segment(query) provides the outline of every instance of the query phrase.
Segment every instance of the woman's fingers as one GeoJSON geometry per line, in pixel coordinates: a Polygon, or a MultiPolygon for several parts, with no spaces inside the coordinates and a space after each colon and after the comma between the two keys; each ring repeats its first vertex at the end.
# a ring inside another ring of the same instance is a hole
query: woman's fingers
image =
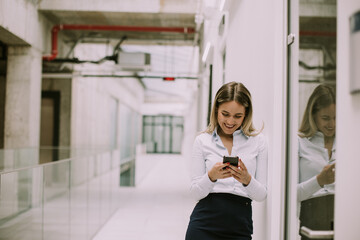
{"type": "Polygon", "coordinates": [[[223,175],[223,178],[231,177],[232,175],[230,171],[224,171],[222,177],[223,175]]]}
{"type": "Polygon", "coordinates": [[[213,168],[214,172],[215,179],[221,179],[230,177],[234,177],[238,182],[244,183],[248,181],[249,177],[249,175],[246,167],[244,163],[240,160],[239,159],[238,167],[231,165],[228,163],[216,163],[213,168]]]}
{"type": "Polygon", "coordinates": [[[242,161],[243,160],[239,159],[239,165],[240,169],[244,170],[242,171],[247,171],[247,169],[245,165],[242,161]]]}
{"type": "Polygon", "coordinates": [[[231,173],[229,169],[228,168],[228,164],[220,163],[215,163],[217,164],[213,167],[216,168],[216,169],[217,174],[216,172],[217,177],[215,178],[219,179],[231,177],[231,173]]]}

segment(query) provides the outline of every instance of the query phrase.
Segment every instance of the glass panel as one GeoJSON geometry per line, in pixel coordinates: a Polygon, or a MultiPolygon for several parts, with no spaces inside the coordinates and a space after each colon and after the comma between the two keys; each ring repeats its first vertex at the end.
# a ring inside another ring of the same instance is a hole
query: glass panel
{"type": "Polygon", "coordinates": [[[100,218],[100,201],[101,203],[100,190],[101,186],[99,177],[97,175],[96,171],[97,167],[96,163],[97,161],[95,156],[94,156],[87,158],[88,164],[88,173],[89,177],[88,188],[88,194],[87,198],[88,206],[88,216],[87,220],[88,226],[88,237],[92,237],[96,234],[97,230],[101,225],[100,218]]]}
{"type": "Polygon", "coordinates": [[[12,169],[13,168],[14,160],[13,162],[14,156],[14,152],[15,151],[11,150],[0,149],[0,172],[12,169]]]}
{"type": "Polygon", "coordinates": [[[70,195],[71,197],[70,202],[71,226],[70,233],[71,239],[76,239],[83,240],[87,239],[87,208],[88,210],[87,202],[87,198],[88,184],[87,180],[88,176],[86,169],[87,163],[87,158],[78,158],[71,161],[71,173],[70,180],[71,178],[70,195]]]}
{"type": "Polygon", "coordinates": [[[56,164],[52,164],[44,166],[44,194],[43,217],[43,233],[44,239],[53,240],[59,240],[70,239],[70,200],[70,161],[64,161],[56,164]]]}
{"type": "MultiPolygon", "coordinates": [[[[14,170],[15,163],[21,163],[25,155],[21,154],[29,151],[8,151],[7,158],[3,157],[4,162],[11,168],[13,172],[0,172],[0,239],[14,240],[63,239],[91,239],[116,209],[119,205],[117,193],[120,181],[120,151],[104,152],[97,155],[88,156],[92,152],[99,152],[99,150],[90,151],[85,148],[75,154],[84,155],[75,159],[61,160],[56,162],[14,170]]],[[[132,177],[128,179],[133,185],[133,166],[129,171],[132,177]]],[[[36,155],[38,151],[31,151],[36,155]]]]}
{"type": "Polygon", "coordinates": [[[177,124],[183,125],[183,120],[184,122],[183,117],[174,117],[172,121],[174,125],[178,125],[177,124]]]}
{"type": "Polygon", "coordinates": [[[170,116],[163,116],[163,123],[164,125],[168,125],[172,122],[169,121],[171,120],[170,116]]]}
{"type": "Polygon", "coordinates": [[[177,126],[173,128],[172,145],[172,152],[175,153],[181,153],[182,144],[183,136],[183,128],[178,126],[177,126]]]}
{"type": "Polygon", "coordinates": [[[155,124],[158,125],[163,125],[164,121],[164,116],[156,116],[155,119],[155,124]]]}
{"type": "MultiPolygon", "coordinates": [[[[140,120],[141,120],[141,115],[136,112],[133,112],[133,119],[134,123],[133,127],[134,127],[133,131],[134,141],[134,151],[135,151],[136,145],[140,143],[141,141],[141,134],[140,128],[141,130],[141,124],[142,124],[140,120]]],[[[135,154],[135,152],[133,153],[135,154]]]]}
{"type": "Polygon", "coordinates": [[[172,139],[170,133],[171,135],[171,130],[172,130],[170,126],[168,125],[166,126],[164,126],[163,141],[164,145],[163,146],[163,150],[162,152],[166,153],[170,153],[171,151],[172,139]]]}
{"type": "Polygon", "coordinates": [[[29,239],[34,240],[42,238],[42,210],[41,206],[42,202],[42,174],[41,168],[35,168],[31,169],[28,169],[17,172],[13,172],[5,174],[2,174],[0,179],[1,183],[0,187],[1,191],[0,206],[0,239],[17,240],[24,240],[29,239]],[[23,191],[24,193],[20,192],[18,191],[23,191]]]}
{"type": "Polygon", "coordinates": [[[154,119],[156,119],[156,125],[144,125],[143,142],[146,143],[147,151],[149,153],[181,153],[182,136],[183,122],[183,117],[165,116],[154,116],[154,119]]]}
{"type": "Polygon", "coordinates": [[[160,126],[155,126],[154,135],[155,152],[159,153],[163,152],[163,133],[164,129],[162,125],[158,125],[160,126]]]}
{"type": "Polygon", "coordinates": [[[110,126],[109,132],[110,130],[110,142],[111,148],[116,148],[117,146],[118,127],[118,100],[117,100],[114,98],[110,98],[110,124],[109,128],[110,126]]]}
{"type": "MultiPolygon", "coordinates": [[[[300,1],[298,16],[299,28],[299,53],[297,59],[299,66],[298,77],[298,83],[291,86],[292,90],[298,91],[289,101],[298,102],[298,112],[289,114],[297,117],[297,129],[291,128],[297,134],[291,133],[293,143],[296,137],[297,149],[291,146],[293,152],[297,152],[297,205],[297,239],[307,240],[308,238],[301,234],[301,227],[306,227],[312,230],[334,230],[334,206],[335,164],[336,156],[335,136],[336,128],[335,124],[336,116],[336,11],[336,0],[324,4],[319,4],[314,1],[300,1]],[[295,96],[299,98],[294,100],[295,96]]],[[[299,4],[297,1],[290,1],[294,4],[299,4]]],[[[293,239],[290,234],[287,239],[293,239]]]]}
{"type": "Polygon", "coordinates": [[[143,119],[144,125],[148,125],[152,124],[152,118],[154,117],[150,116],[143,116],[143,119]]]}
{"type": "Polygon", "coordinates": [[[153,138],[152,134],[153,126],[151,125],[146,125],[145,127],[144,125],[144,130],[143,134],[144,136],[143,141],[146,145],[147,152],[151,153],[155,151],[154,147],[154,143],[152,138],[153,138]]]}
{"type": "Polygon", "coordinates": [[[126,159],[132,156],[132,150],[133,134],[132,129],[133,131],[132,113],[130,108],[124,105],[121,105],[120,112],[120,132],[121,141],[120,145],[121,153],[121,157],[122,159],[126,159]]]}
{"type": "Polygon", "coordinates": [[[38,162],[37,163],[39,156],[38,149],[34,148],[26,148],[24,149],[18,149],[14,152],[15,154],[15,168],[22,168],[30,166],[36,166],[38,162]]]}

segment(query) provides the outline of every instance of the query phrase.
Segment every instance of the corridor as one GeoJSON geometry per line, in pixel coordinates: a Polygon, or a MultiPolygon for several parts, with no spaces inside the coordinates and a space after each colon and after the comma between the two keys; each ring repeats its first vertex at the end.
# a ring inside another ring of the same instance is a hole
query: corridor
{"type": "Polygon", "coordinates": [[[93,240],[117,240],[121,239],[128,240],[183,240],[188,222],[189,216],[196,202],[189,197],[189,186],[190,180],[187,169],[187,159],[181,155],[146,155],[145,161],[152,161],[150,169],[136,187],[123,187],[119,189],[119,201],[123,201],[120,207],[97,234],[93,240]]]}

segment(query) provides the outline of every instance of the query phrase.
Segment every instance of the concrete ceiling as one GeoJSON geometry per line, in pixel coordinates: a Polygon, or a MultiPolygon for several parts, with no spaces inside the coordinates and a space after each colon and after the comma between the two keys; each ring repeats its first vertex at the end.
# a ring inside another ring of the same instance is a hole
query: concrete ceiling
{"type": "Polygon", "coordinates": [[[299,21],[300,41],[300,45],[319,45],[331,47],[336,47],[336,17],[300,17],[299,21]]]}
{"type": "MultiPolygon", "coordinates": [[[[144,13],[120,12],[79,11],[57,10],[40,10],[40,12],[54,24],[87,25],[120,26],[161,27],[195,28],[195,13],[144,13]]],[[[149,44],[162,45],[167,44],[190,45],[194,45],[195,33],[159,32],[124,31],[115,31],[75,30],[64,30],[63,32],[70,41],[77,41],[81,39],[85,41],[98,41],[112,39],[119,39],[126,37],[126,44],[149,44]]]]}
{"type": "Polygon", "coordinates": [[[300,47],[305,46],[325,46],[333,48],[337,47],[336,46],[336,35],[337,0],[299,0],[299,20],[300,42],[300,47]]]}

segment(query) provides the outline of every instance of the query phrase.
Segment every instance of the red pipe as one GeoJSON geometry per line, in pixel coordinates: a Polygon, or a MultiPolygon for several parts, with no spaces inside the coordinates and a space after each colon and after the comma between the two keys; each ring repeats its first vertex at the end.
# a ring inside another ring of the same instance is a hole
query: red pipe
{"type": "Polygon", "coordinates": [[[336,32],[330,32],[308,31],[300,31],[300,36],[317,36],[332,37],[336,37],[336,32]]]}
{"type": "Polygon", "coordinates": [[[180,33],[191,34],[195,33],[195,29],[190,27],[153,27],[131,26],[110,26],[104,25],[106,26],[96,25],[65,25],[59,24],[61,25],[55,25],[52,29],[52,48],[51,55],[43,56],[43,60],[51,61],[55,59],[58,53],[57,46],[57,42],[58,32],[61,30],[88,30],[109,31],[126,31],[149,32],[169,32],[180,33]]]}

